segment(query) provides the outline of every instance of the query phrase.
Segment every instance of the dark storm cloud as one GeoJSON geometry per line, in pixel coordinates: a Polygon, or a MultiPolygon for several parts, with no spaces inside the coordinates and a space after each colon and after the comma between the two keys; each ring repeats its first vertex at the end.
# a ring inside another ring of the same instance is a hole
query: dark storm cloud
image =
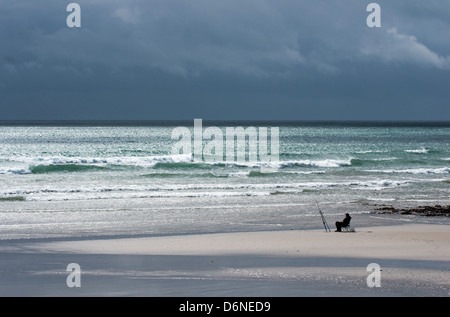
{"type": "Polygon", "coordinates": [[[446,106],[450,69],[450,5],[441,1],[377,1],[382,7],[382,28],[366,27],[366,6],[371,1],[349,0],[282,1],[264,0],[170,0],[160,1],[122,0],[78,1],[82,10],[82,27],[71,29],[66,26],[66,2],[57,0],[35,1],[3,1],[1,5],[0,54],[0,105],[5,118],[144,119],[173,119],[198,117],[225,119],[450,119],[450,110],[446,106]]]}

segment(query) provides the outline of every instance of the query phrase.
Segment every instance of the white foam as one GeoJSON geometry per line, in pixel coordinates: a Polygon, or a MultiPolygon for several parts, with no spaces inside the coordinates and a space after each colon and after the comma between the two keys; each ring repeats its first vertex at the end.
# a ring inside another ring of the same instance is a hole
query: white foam
{"type": "Polygon", "coordinates": [[[366,172],[385,173],[399,173],[414,174],[418,175],[423,174],[443,174],[450,173],[450,168],[444,168],[436,168],[432,169],[422,168],[414,169],[410,169],[392,170],[394,169],[386,170],[366,170],[366,172]]]}
{"type": "MultiPolygon", "coordinates": [[[[97,184],[75,187],[70,186],[64,187],[48,184],[44,187],[41,186],[27,189],[10,189],[0,192],[0,196],[23,196],[28,200],[52,200],[63,201],[61,200],[100,199],[136,198],[157,197],[206,197],[210,194],[216,197],[235,196],[250,195],[248,196],[268,195],[272,192],[280,190],[288,190],[294,192],[301,192],[306,189],[344,188],[349,187],[357,189],[382,189],[396,187],[408,183],[408,181],[376,180],[364,180],[362,181],[336,182],[310,181],[312,182],[282,183],[214,183],[154,184],[134,184],[122,185],[104,184],[104,187],[97,184]]],[[[238,173],[236,177],[246,177],[244,173],[238,173]]]]}
{"type": "Polygon", "coordinates": [[[351,164],[351,159],[345,160],[327,159],[323,159],[325,160],[304,160],[296,161],[282,162],[282,166],[299,165],[311,166],[316,167],[333,167],[350,166],[351,164]]]}
{"type": "Polygon", "coordinates": [[[423,154],[427,154],[428,152],[428,150],[424,148],[420,149],[408,150],[405,150],[405,152],[412,153],[423,154]]]}
{"type": "Polygon", "coordinates": [[[246,172],[238,172],[228,173],[227,176],[230,177],[248,177],[250,175],[250,171],[246,172]]]}
{"type": "MultiPolygon", "coordinates": [[[[177,163],[192,162],[192,155],[187,155],[182,154],[178,155],[168,155],[154,156],[138,157],[134,156],[108,157],[70,157],[64,156],[42,157],[12,157],[3,160],[18,165],[25,165],[26,167],[17,169],[19,174],[22,169],[26,172],[30,172],[28,168],[30,166],[43,165],[59,165],[78,164],[82,165],[84,164],[100,166],[104,166],[108,164],[117,165],[123,165],[147,167],[152,167],[159,163],[177,163]]],[[[0,168],[0,173],[4,173],[9,171],[8,170],[0,168]]],[[[14,172],[14,170],[12,170],[8,172],[14,172]]]]}
{"type": "Polygon", "coordinates": [[[240,166],[253,167],[265,167],[277,169],[277,168],[292,167],[296,166],[317,167],[327,168],[336,167],[347,166],[351,166],[351,159],[346,160],[328,159],[322,160],[295,160],[281,161],[265,162],[261,161],[253,162],[224,162],[227,164],[240,166]]]}
{"type": "Polygon", "coordinates": [[[15,174],[19,175],[24,174],[30,174],[31,172],[29,168],[22,168],[18,167],[20,168],[0,168],[0,174],[15,174]]]}

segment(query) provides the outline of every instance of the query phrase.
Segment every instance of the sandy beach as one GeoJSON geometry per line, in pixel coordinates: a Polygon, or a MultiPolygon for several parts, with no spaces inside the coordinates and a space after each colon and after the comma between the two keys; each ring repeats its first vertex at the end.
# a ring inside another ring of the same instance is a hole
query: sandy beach
{"type": "Polygon", "coordinates": [[[0,266],[0,296],[185,296],[189,297],[204,296],[282,296],[286,297],[319,296],[450,296],[450,225],[408,224],[403,225],[365,227],[357,228],[355,232],[341,233],[318,230],[298,230],[207,234],[91,240],[59,240],[2,241],[0,251],[2,260],[0,266]],[[72,272],[66,268],[71,262],[79,265],[79,287],[69,287],[66,280],[72,272]],[[379,265],[379,287],[370,287],[367,280],[372,271],[367,268],[372,262],[379,265]]]}

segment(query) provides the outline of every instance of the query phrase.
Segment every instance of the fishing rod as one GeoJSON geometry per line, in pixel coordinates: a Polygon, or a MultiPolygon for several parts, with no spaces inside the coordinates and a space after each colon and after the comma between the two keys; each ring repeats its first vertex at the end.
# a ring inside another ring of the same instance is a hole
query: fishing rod
{"type": "Polygon", "coordinates": [[[322,212],[318,204],[317,200],[315,200],[317,207],[321,216],[324,227],[326,232],[328,231],[332,232],[331,231],[326,221],[325,217],[322,212]]]}

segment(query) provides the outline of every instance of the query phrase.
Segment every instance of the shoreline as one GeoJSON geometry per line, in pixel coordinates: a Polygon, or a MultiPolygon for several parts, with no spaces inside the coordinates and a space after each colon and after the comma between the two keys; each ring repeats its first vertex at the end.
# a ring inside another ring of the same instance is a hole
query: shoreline
{"type": "MultiPolygon", "coordinates": [[[[272,224],[268,226],[257,224],[254,229],[249,226],[238,226],[229,228],[225,226],[213,227],[212,231],[204,228],[186,228],[182,231],[175,227],[164,230],[147,231],[140,228],[133,233],[129,233],[132,229],[117,230],[117,233],[109,232],[94,231],[90,233],[84,228],[79,228],[66,233],[62,230],[56,231],[55,233],[44,235],[38,230],[19,234],[3,234],[6,236],[0,238],[0,249],[5,244],[35,243],[42,242],[76,240],[74,241],[93,240],[106,240],[128,238],[144,238],[197,235],[206,234],[220,234],[264,231],[262,232],[273,232],[295,230],[305,231],[316,230],[324,230],[324,228],[318,212],[301,215],[291,223],[272,224]],[[81,234],[76,234],[78,229],[81,234]]],[[[391,226],[407,224],[425,224],[450,225],[450,219],[449,214],[443,213],[436,213],[431,216],[428,214],[417,212],[421,210],[428,211],[437,207],[433,206],[403,207],[395,207],[391,205],[377,204],[363,204],[347,208],[341,210],[342,214],[335,212],[324,211],[324,214],[330,228],[334,231],[335,227],[335,221],[341,221],[345,212],[349,212],[352,217],[352,221],[351,225],[354,227],[368,227],[391,226]]],[[[450,205],[442,208],[447,211],[450,205]]]]}
{"type": "Polygon", "coordinates": [[[331,296],[450,296],[450,225],[436,224],[405,224],[401,225],[375,226],[356,228],[356,232],[326,232],[322,229],[266,231],[200,234],[170,236],[48,241],[24,241],[17,243],[1,242],[0,252],[3,260],[0,264],[0,296],[212,296],[286,296],[290,297],[331,296]],[[65,283],[69,273],[66,269],[69,263],[78,263],[81,268],[81,288],[69,288],[65,283]],[[372,262],[381,266],[381,287],[369,288],[366,280],[369,273],[366,268],[372,262]]]}

